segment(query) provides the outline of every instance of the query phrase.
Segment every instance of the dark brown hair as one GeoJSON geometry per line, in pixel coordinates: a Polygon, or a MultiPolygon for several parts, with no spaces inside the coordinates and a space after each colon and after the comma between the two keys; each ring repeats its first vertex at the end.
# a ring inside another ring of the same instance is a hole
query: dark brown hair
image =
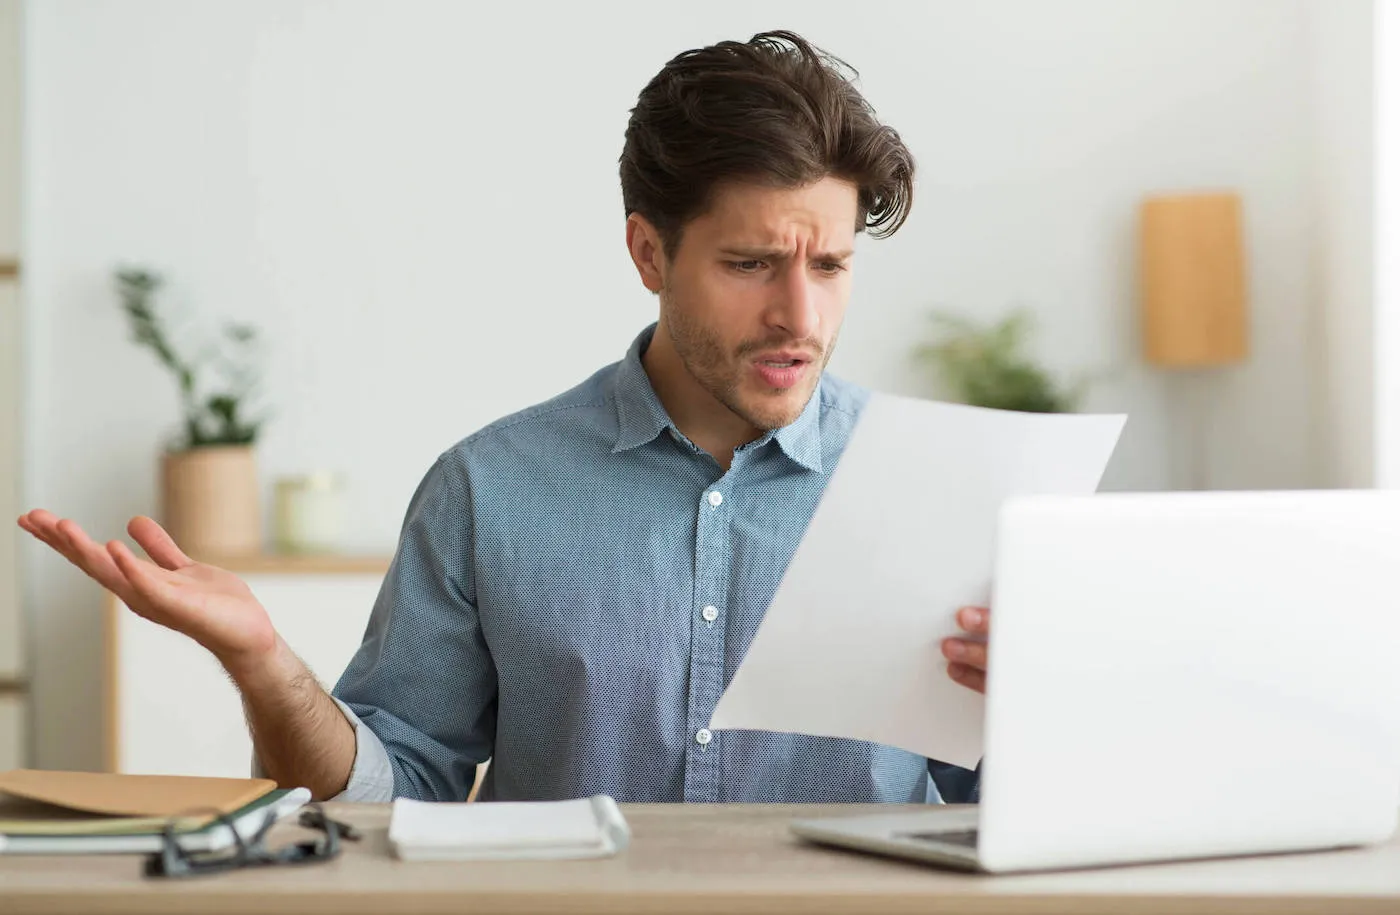
{"type": "Polygon", "coordinates": [[[625,214],[640,213],[659,230],[667,257],[673,256],[685,224],[705,211],[718,184],[738,180],[793,188],[831,175],[851,182],[858,187],[859,222],[856,230],[869,229],[876,238],[891,235],[905,222],[912,204],[914,160],[895,130],[878,122],[872,109],[851,82],[857,71],[788,30],[757,33],[749,42],[728,41],[678,54],[646,85],[631,113],[619,164],[625,214]]]}

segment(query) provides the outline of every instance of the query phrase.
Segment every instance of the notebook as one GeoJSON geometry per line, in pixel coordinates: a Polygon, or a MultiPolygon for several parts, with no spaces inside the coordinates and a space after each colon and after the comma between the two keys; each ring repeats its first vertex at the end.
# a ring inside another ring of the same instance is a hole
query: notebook
{"type": "Polygon", "coordinates": [[[230,816],[239,835],[251,835],[262,824],[270,809],[280,819],[311,800],[308,789],[276,790],[272,780],[162,776],[32,770],[13,770],[0,773],[0,853],[136,853],[160,850],[162,829],[173,819],[187,850],[214,850],[232,844],[236,839],[227,827],[215,822],[219,813],[230,816]]]}
{"type": "Polygon", "coordinates": [[[526,858],[531,859],[587,858],[614,855],[627,847],[631,832],[615,801],[605,794],[576,800],[535,802],[485,802],[463,803],[425,802],[399,798],[393,802],[389,832],[390,845],[398,859],[419,861],[526,858]]]}

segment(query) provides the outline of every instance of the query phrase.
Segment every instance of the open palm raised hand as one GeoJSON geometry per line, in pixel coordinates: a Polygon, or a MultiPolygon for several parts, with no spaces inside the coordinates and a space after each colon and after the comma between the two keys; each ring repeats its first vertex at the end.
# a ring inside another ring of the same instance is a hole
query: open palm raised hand
{"type": "Polygon", "coordinates": [[[139,615],[189,636],[209,650],[230,670],[265,656],[274,649],[277,636],[266,611],[239,577],[219,567],[194,561],[183,552],[158,522],[140,515],[129,522],[127,531],[151,559],[140,559],[120,540],[98,545],[74,520],[61,518],[39,508],[18,518],[19,526],[55,550],[119,598],[139,615]]]}

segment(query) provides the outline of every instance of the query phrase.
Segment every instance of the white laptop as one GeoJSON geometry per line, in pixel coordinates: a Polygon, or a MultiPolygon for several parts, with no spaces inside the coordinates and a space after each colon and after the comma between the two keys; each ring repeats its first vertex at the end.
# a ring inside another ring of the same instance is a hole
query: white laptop
{"type": "Polygon", "coordinates": [[[1379,842],[1393,834],[1400,809],[1400,492],[1325,492],[1121,494],[1017,499],[1007,503],[1001,515],[995,576],[980,805],[887,815],[794,821],[793,832],[813,841],[914,858],[956,868],[996,873],[1192,858],[1323,849],[1379,842]]]}

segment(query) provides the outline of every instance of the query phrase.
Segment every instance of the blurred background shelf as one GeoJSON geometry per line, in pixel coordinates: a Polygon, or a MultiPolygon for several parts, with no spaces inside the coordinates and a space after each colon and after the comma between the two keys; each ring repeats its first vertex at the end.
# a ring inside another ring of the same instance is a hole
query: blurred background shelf
{"type": "Polygon", "coordinates": [[[191,558],[240,574],[385,574],[391,561],[390,557],[371,555],[311,554],[280,554],[271,553],[245,556],[200,556],[191,558]]]}

